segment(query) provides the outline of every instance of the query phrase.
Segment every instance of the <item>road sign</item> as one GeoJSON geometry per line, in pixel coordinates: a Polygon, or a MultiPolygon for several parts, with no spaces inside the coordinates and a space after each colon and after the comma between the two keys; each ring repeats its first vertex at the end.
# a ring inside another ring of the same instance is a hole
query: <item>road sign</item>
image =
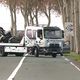
{"type": "Polygon", "coordinates": [[[71,22],[65,22],[65,32],[73,36],[73,23],[71,22]]]}
{"type": "Polygon", "coordinates": [[[73,23],[71,22],[66,22],[65,25],[66,30],[70,32],[73,31],[73,23]]]}

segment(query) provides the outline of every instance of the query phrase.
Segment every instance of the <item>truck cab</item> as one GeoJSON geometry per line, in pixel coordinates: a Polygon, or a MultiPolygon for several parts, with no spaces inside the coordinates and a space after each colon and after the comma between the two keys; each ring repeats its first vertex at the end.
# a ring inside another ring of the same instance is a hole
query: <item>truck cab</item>
{"type": "Polygon", "coordinates": [[[36,56],[37,57],[40,55],[38,54],[48,55],[52,55],[52,57],[56,57],[57,54],[61,54],[62,57],[63,53],[63,42],[64,38],[63,40],[64,37],[63,32],[60,28],[56,27],[42,27],[28,26],[27,28],[26,26],[25,35],[25,47],[26,45],[29,53],[30,51],[30,54],[32,54],[36,56]]]}

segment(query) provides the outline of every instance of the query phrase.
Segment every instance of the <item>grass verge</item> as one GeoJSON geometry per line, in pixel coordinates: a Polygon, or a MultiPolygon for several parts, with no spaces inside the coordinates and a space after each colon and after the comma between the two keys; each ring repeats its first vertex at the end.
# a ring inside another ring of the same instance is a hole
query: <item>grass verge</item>
{"type": "Polygon", "coordinates": [[[72,52],[70,53],[64,53],[64,56],[68,57],[76,61],[80,62],[80,54],[79,54],[72,52]]]}

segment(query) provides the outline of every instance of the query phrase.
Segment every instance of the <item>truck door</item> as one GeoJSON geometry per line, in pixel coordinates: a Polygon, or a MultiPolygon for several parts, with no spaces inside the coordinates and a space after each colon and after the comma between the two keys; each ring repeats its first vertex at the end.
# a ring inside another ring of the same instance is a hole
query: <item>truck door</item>
{"type": "Polygon", "coordinates": [[[37,36],[36,41],[39,46],[39,47],[43,47],[44,45],[43,34],[42,30],[37,30],[37,36]]]}

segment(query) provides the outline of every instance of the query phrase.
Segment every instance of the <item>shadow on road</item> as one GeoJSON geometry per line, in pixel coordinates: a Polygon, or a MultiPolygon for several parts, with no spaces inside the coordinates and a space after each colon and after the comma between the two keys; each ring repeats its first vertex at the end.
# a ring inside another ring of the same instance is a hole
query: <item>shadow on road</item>
{"type": "MultiPolygon", "coordinates": [[[[32,58],[30,57],[35,58],[52,58],[54,57],[50,56],[41,55],[38,57],[33,56],[35,55],[30,55],[26,56],[28,57],[32,58]]],[[[60,55],[56,55],[58,56],[56,58],[62,57],[60,55]]]]}

